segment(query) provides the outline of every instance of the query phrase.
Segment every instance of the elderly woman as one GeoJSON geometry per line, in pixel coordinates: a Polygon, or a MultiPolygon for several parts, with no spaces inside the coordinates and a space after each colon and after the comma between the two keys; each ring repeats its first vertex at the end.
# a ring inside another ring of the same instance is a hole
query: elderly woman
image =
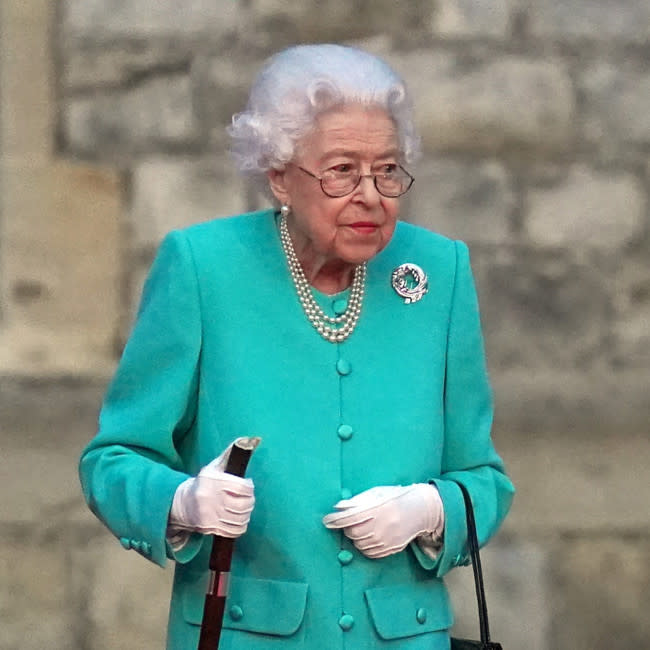
{"type": "Polygon", "coordinates": [[[492,410],[475,292],[466,245],[398,221],[400,199],[414,183],[407,166],[416,158],[418,141],[404,84],[384,62],[362,51],[333,44],[293,47],[271,58],[255,81],[246,110],[234,117],[230,132],[240,169],[264,182],[275,208],[196,225],[166,236],[147,280],[137,321],[103,405],[99,431],[82,455],[80,470],[87,503],[123,544],[162,566],[168,557],[176,561],[167,648],[189,650],[197,645],[207,578],[211,534],[237,538],[220,648],[262,650],[275,647],[333,649],[447,649],[453,617],[442,577],[467,561],[465,512],[459,482],[467,487],[474,503],[480,543],[486,543],[508,512],[513,490],[490,438],[492,410]],[[264,437],[243,479],[223,472],[231,441],[256,434],[264,437]]]}

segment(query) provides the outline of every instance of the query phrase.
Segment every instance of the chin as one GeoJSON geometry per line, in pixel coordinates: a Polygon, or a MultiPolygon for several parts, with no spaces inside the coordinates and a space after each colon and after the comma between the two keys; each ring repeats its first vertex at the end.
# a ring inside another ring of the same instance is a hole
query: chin
{"type": "Polygon", "coordinates": [[[383,250],[384,246],[369,246],[360,248],[354,251],[346,251],[347,254],[342,255],[341,259],[350,264],[357,265],[371,260],[383,250]]]}

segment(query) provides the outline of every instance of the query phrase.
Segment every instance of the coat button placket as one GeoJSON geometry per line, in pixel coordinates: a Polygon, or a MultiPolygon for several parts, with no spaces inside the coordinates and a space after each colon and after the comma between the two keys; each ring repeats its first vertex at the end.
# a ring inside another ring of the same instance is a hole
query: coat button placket
{"type": "MultiPolygon", "coordinates": [[[[352,491],[344,486],[344,459],[343,455],[347,445],[354,435],[354,428],[343,420],[344,415],[343,410],[344,405],[342,400],[339,404],[339,413],[341,420],[336,432],[341,444],[341,464],[340,468],[341,492],[341,499],[352,498],[352,491]]],[[[341,354],[343,346],[337,344],[337,359],[335,367],[339,379],[340,397],[341,401],[346,380],[352,371],[352,365],[346,357],[341,354]]],[[[351,569],[346,568],[354,561],[354,553],[343,546],[350,544],[341,530],[341,543],[342,547],[336,556],[341,568],[341,581],[345,581],[345,573],[351,569]]],[[[340,628],[345,634],[351,630],[355,621],[354,616],[346,611],[346,604],[345,599],[340,602],[342,613],[338,622],[340,628]]],[[[343,302],[334,307],[336,312],[336,307],[344,310],[343,302]]],[[[341,592],[345,594],[345,588],[341,592]]]]}

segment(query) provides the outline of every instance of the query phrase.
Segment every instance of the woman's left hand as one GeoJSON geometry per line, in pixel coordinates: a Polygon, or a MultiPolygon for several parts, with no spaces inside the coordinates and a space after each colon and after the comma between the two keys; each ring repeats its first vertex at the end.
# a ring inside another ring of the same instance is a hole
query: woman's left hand
{"type": "Polygon", "coordinates": [[[415,538],[426,533],[441,537],[444,527],[444,513],[441,499],[435,485],[419,483],[406,486],[380,486],[364,491],[349,499],[342,500],[335,504],[336,512],[326,515],[323,519],[324,526],[331,529],[342,529],[344,533],[353,543],[356,548],[369,558],[382,558],[402,550],[415,538]]]}

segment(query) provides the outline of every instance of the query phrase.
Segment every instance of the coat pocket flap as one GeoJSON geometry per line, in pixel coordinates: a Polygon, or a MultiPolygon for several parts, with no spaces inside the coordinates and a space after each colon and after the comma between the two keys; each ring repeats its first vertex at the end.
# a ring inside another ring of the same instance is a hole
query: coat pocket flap
{"type": "Polygon", "coordinates": [[[453,616],[447,590],[442,582],[436,581],[428,583],[419,583],[415,585],[400,585],[369,589],[365,593],[371,619],[378,634],[382,639],[388,640],[408,637],[430,632],[448,629],[453,623],[453,616]]]}
{"type": "MultiPolygon", "coordinates": [[[[304,617],[307,599],[308,585],[304,583],[256,579],[232,576],[230,583],[229,594],[226,601],[223,624],[224,628],[281,636],[287,636],[296,632],[300,626],[304,617]]],[[[183,610],[185,620],[192,624],[201,625],[205,596],[205,589],[189,589],[184,593],[183,610]]],[[[200,581],[205,586],[206,580],[200,581]]]]}

